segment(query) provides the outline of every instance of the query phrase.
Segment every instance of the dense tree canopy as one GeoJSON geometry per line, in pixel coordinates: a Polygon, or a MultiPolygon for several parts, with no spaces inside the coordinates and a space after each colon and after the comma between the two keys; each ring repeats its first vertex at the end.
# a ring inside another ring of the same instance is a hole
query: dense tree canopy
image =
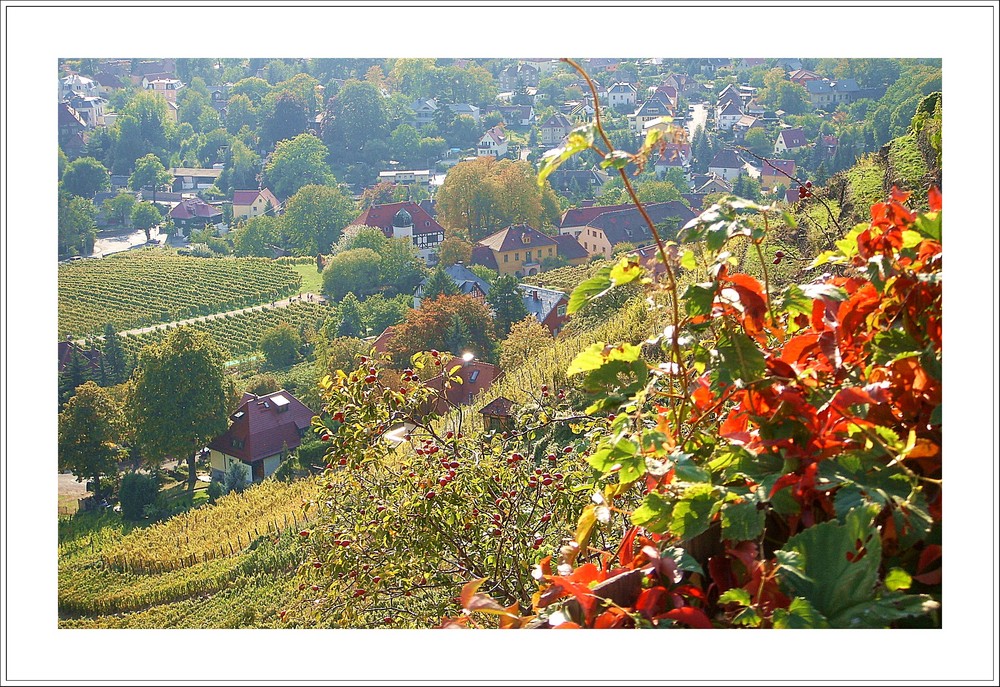
{"type": "Polygon", "coordinates": [[[489,360],[494,356],[496,344],[490,311],[484,303],[470,296],[456,295],[452,296],[442,296],[430,302],[422,303],[421,308],[409,311],[404,322],[394,328],[394,335],[388,343],[387,350],[398,364],[409,360],[412,354],[424,350],[450,350],[454,353],[471,352],[478,358],[489,360]],[[454,335],[457,329],[465,338],[457,341],[454,335]]]}
{"type": "Polygon", "coordinates": [[[59,192],[58,209],[58,250],[60,257],[76,255],[90,255],[93,251],[94,243],[96,239],[96,226],[95,222],[97,212],[91,200],[73,195],[63,190],[59,192]]]}
{"type": "Polygon", "coordinates": [[[436,197],[438,219],[445,227],[465,231],[473,241],[477,241],[513,223],[525,222],[536,229],[551,225],[558,219],[559,205],[557,197],[547,182],[539,189],[533,167],[525,161],[497,160],[491,157],[480,157],[473,161],[461,162],[450,170],[436,197]]]}
{"type": "Polygon", "coordinates": [[[77,388],[74,396],[67,402],[59,416],[59,471],[71,471],[79,481],[90,478],[99,485],[101,477],[116,476],[118,471],[117,464],[121,450],[119,446],[124,422],[123,411],[109,392],[92,381],[88,381],[77,388]]]}
{"type": "Polygon", "coordinates": [[[291,139],[279,141],[264,168],[263,177],[265,185],[280,198],[289,198],[302,187],[310,184],[329,185],[336,182],[326,161],[327,150],[322,141],[310,134],[301,134],[291,139]]]}
{"type": "Polygon", "coordinates": [[[74,195],[89,199],[94,197],[99,192],[108,189],[110,185],[109,171],[96,159],[92,157],[84,157],[74,160],[68,164],[62,177],[63,188],[74,195]]]}
{"type": "Polygon", "coordinates": [[[358,248],[339,253],[332,257],[323,272],[323,294],[335,301],[339,301],[350,291],[361,298],[374,293],[379,289],[380,255],[369,248],[358,248]]]}
{"type": "Polygon", "coordinates": [[[355,217],[356,210],[353,200],[338,187],[311,184],[300,188],[287,202],[285,212],[282,218],[283,229],[290,248],[298,255],[314,255],[318,252],[326,252],[340,237],[342,229],[355,217]]]}
{"type": "Polygon", "coordinates": [[[527,316],[528,312],[521,297],[521,291],[517,288],[518,283],[517,279],[511,275],[502,275],[496,279],[487,297],[487,301],[493,310],[497,338],[502,339],[507,336],[513,324],[527,316]]]}

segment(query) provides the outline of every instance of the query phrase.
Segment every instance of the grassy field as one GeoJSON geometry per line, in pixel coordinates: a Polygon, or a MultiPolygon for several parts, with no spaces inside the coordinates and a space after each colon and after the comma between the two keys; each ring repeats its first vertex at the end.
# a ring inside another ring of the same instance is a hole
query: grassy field
{"type": "Polygon", "coordinates": [[[309,292],[319,294],[322,292],[322,274],[316,270],[315,264],[311,263],[307,264],[294,264],[289,266],[302,277],[302,282],[298,292],[300,294],[309,292]]]}

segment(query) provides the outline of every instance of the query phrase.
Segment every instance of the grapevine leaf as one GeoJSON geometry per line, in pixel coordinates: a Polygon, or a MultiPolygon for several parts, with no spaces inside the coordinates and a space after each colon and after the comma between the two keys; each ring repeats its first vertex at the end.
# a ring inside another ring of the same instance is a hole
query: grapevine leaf
{"type": "Polygon", "coordinates": [[[668,556],[672,558],[679,571],[696,573],[704,576],[704,571],[696,559],[692,556],[682,547],[668,547],[663,550],[663,557],[668,556]]]}
{"type": "Polygon", "coordinates": [[[619,150],[615,150],[608,153],[601,162],[600,165],[603,168],[624,169],[632,160],[632,156],[627,152],[619,150]]]}
{"type": "Polygon", "coordinates": [[[612,282],[615,286],[620,286],[628,283],[643,275],[645,271],[637,261],[623,257],[619,262],[612,267],[609,275],[612,282]]]}
{"type": "Polygon", "coordinates": [[[751,599],[749,593],[744,589],[737,587],[730,589],[719,596],[718,603],[720,604],[735,603],[745,606],[749,606],[751,603],[751,599]]]}
{"type": "Polygon", "coordinates": [[[849,608],[829,618],[831,626],[837,628],[855,628],[872,629],[885,628],[893,621],[906,617],[922,615],[938,607],[938,604],[926,595],[909,595],[891,591],[877,599],[865,601],[849,608]]]}
{"type": "Polygon", "coordinates": [[[683,268],[689,270],[695,270],[697,267],[697,263],[695,257],[694,252],[690,250],[685,250],[681,257],[680,263],[683,268]]]}
{"type": "Polygon", "coordinates": [[[642,526],[651,532],[658,534],[662,534],[666,532],[669,526],[672,509],[672,504],[663,497],[655,492],[650,492],[645,497],[642,503],[632,512],[631,520],[634,525],[642,526]]]}
{"type": "Polygon", "coordinates": [[[749,502],[738,504],[728,504],[721,509],[722,534],[723,539],[736,542],[741,541],[754,540],[758,538],[763,530],[765,514],[764,510],[758,510],[756,503],[749,502]]]}
{"type": "Polygon", "coordinates": [[[932,212],[925,214],[921,214],[916,217],[913,224],[913,229],[921,235],[935,241],[940,242],[942,237],[942,221],[940,212],[932,212]]]}
{"type": "Polygon", "coordinates": [[[912,584],[912,578],[903,568],[893,567],[887,574],[884,581],[885,587],[891,592],[909,589],[912,584]]]}
{"type": "Polygon", "coordinates": [[[623,361],[628,363],[638,360],[641,352],[640,347],[628,343],[624,343],[617,346],[612,346],[599,343],[594,343],[575,357],[567,371],[568,376],[599,369],[608,362],[623,361]]]}
{"type": "Polygon", "coordinates": [[[688,540],[707,530],[711,523],[712,519],[718,511],[720,504],[711,485],[697,485],[687,489],[674,506],[671,515],[670,531],[683,540],[688,540]]]}
{"type": "Polygon", "coordinates": [[[790,604],[787,610],[779,608],[774,611],[772,619],[774,628],[779,629],[824,629],[830,627],[828,621],[813,606],[807,599],[796,597],[790,604]]]}
{"type": "Polygon", "coordinates": [[[574,155],[590,148],[593,144],[596,130],[596,126],[592,121],[575,128],[570,133],[565,144],[546,152],[543,156],[543,164],[538,174],[538,185],[542,186],[549,175],[557,169],[561,164],[574,155]]]}
{"type": "Polygon", "coordinates": [[[611,267],[603,267],[594,276],[582,282],[572,291],[567,308],[567,314],[573,314],[589,302],[604,295],[612,289],[614,285],[610,277],[611,267]]]}
{"type": "Polygon", "coordinates": [[[688,287],[683,295],[683,299],[687,314],[692,317],[711,314],[716,290],[715,284],[711,282],[697,284],[693,284],[688,287]]]}
{"type": "Polygon", "coordinates": [[[762,352],[747,335],[740,332],[726,333],[721,337],[717,347],[720,361],[716,371],[716,375],[719,382],[725,386],[739,381],[746,384],[763,378],[766,372],[766,363],[762,352]]]}

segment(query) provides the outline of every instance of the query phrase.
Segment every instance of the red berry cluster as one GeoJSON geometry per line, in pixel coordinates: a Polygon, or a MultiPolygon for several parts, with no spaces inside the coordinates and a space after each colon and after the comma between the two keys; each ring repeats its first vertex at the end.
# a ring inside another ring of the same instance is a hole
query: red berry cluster
{"type": "Polygon", "coordinates": [[[804,186],[800,186],[798,190],[799,199],[802,200],[808,198],[813,197],[812,187],[812,183],[809,181],[807,181],[804,186]]]}
{"type": "Polygon", "coordinates": [[[779,250],[775,252],[775,257],[772,263],[776,265],[780,264],[785,255],[784,251],[779,250]]]}

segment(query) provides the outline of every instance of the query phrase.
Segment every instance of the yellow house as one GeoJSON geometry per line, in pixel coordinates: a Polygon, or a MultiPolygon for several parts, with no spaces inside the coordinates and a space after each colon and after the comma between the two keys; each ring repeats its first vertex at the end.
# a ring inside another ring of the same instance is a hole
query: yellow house
{"type": "Polygon", "coordinates": [[[495,270],[501,275],[510,274],[521,277],[537,274],[542,271],[540,263],[547,258],[557,256],[559,244],[553,238],[523,224],[510,226],[478,242],[473,248],[472,263],[484,265],[495,270]]]}
{"type": "Polygon", "coordinates": [[[257,190],[235,190],[233,198],[233,220],[246,219],[263,215],[269,207],[277,210],[281,204],[268,188],[257,190]]]}

